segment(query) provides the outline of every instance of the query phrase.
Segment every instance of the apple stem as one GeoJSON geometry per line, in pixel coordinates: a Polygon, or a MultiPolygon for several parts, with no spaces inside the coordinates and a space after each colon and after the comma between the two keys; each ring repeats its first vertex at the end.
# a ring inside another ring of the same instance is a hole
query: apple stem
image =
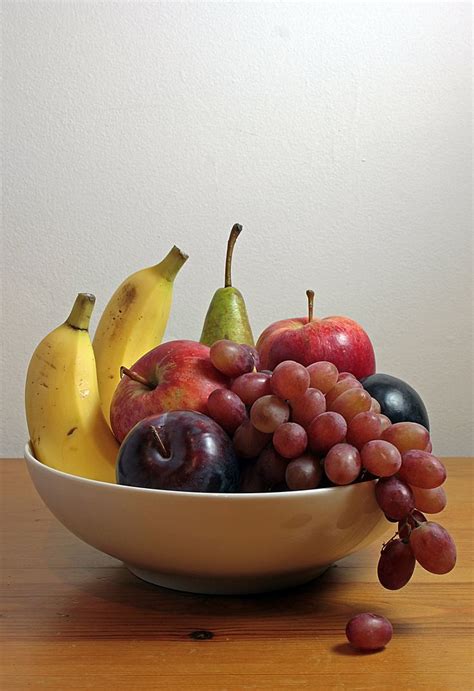
{"type": "Polygon", "coordinates": [[[307,289],[306,294],[308,301],[308,323],[312,321],[313,320],[314,298],[314,291],[312,290],[308,290],[307,289]]]}
{"type": "Polygon", "coordinates": [[[229,239],[228,239],[226,255],[225,266],[225,287],[232,287],[231,274],[232,256],[235,243],[239,235],[242,230],[242,226],[239,224],[234,224],[230,232],[229,239]]]}
{"type": "Polygon", "coordinates": [[[157,444],[160,454],[165,458],[169,458],[170,454],[167,449],[162,439],[159,434],[158,430],[154,426],[150,426],[150,428],[157,444]]]}
{"type": "Polygon", "coordinates": [[[151,389],[155,388],[151,384],[146,378],[134,371],[124,366],[121,366],[120,371],[120,379],[125,375],[131,379],[144,385],[151,389]]]}

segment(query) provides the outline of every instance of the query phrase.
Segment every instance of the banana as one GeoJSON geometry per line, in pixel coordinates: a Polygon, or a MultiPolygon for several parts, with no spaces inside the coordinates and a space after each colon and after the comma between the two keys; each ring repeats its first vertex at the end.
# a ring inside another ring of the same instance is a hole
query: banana
{"type": "Polygon", "coordinates": [[[173,281],[188,257],[175,246],[161,262],[151,267],[140,270],[125,279],[112,296],[101,317],[93,340],[102,410],[110,426],[110,408],[113,395],[120,379],[120,367],[130,367],[144,354],[161,343],[168,319],[172,301],[173,281]]]}
{"type": "Polygon", "coordinates": [[[25,390],[26,417],[31,442],[36,458],[51,467],[71,474],[111,483],[115,482],[115,464],[119,446],[108,427],[101,409],[94,353],[88,330],[90,319],[95,302],[95,296],[81,292],[76,299],[68,319],[45,337],[34,352],[28,368],[25,390]]]}

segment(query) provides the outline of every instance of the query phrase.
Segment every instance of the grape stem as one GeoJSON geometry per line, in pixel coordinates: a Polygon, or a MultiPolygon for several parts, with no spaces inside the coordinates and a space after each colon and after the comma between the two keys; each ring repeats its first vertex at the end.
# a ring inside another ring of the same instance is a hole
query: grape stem
{"type": "Polygon", "coordinates": [[[398,530],[388,541],[383,543],[382,546],[382,550],[380,551],[383,551],[386,547],[387,546],[399,536],[398,530]]]}
{"type": "Polygon", "coordinates": [[[237,239],[239,235],[242,230],[242,226],[239,224],[234,224],[230,232],[229,239],[228,239],[226,255],[225,266],[225,283],[224,287],[232,287],[231,273],[232,261],[233,250],[237,239]]]}
{"type": "Polygon", "coordinates": [[[308,302],[308,323],[312,321],[313,321],[314,301],[314,295],[315,295],[313,290],[308,289],[307,291],[306,289],[306,294],[308,302]]]}
{"type": "MultiPolygon", "coordinates": [[[[422,525],[422,521],[421,523],[415,516],[414,517],[412,512],[410,512],[411,519],[412,519],[415,524],[415,529],[421,526],[422,525]]],[[[413,531],[413,528],[412,529],[413,531]]]]}
{"type": "Polygon", "coordinates": [[[120,377],[121,379],[124,375],[135,381],[140,383],[146,386],[150,389],[154,388],[152,384],[144,377],[136,372],[124,366],[121,366],[120,371],[120,377]]]}

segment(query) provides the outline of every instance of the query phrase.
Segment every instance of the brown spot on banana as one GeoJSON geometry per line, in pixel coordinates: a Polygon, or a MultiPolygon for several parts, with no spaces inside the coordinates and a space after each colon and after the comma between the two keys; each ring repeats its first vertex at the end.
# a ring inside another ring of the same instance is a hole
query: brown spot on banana
{"type": "Polygon", "coordinates": [[[110,326],[106,331],[110,332],[108,340],[112,341],[114,337],[119,331],[121,327],[121,321],[128,310],[136,299],[137,293],[135,286],[129,283],[125,283],[120,290],[117,300],[118,304],[117,315],[112,318],[112,322],[110,326]]]}

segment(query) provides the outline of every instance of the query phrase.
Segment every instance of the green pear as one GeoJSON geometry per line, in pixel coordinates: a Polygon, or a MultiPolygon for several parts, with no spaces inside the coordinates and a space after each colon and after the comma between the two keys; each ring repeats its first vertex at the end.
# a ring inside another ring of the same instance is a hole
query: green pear
{"type": "Polygon", "coordinates": [[[243,296],[239,290],[232,286],[231,276],[232,256],[235,243],[242,229],[242,225],[235,224],[231,230],[227,246],[225,266],[225,286],[216,291],[209,306],[203,326],[200,342],[209,346],[221,339],[228,339],[243,344],[254,346],[254,341],[243,296]]]}

